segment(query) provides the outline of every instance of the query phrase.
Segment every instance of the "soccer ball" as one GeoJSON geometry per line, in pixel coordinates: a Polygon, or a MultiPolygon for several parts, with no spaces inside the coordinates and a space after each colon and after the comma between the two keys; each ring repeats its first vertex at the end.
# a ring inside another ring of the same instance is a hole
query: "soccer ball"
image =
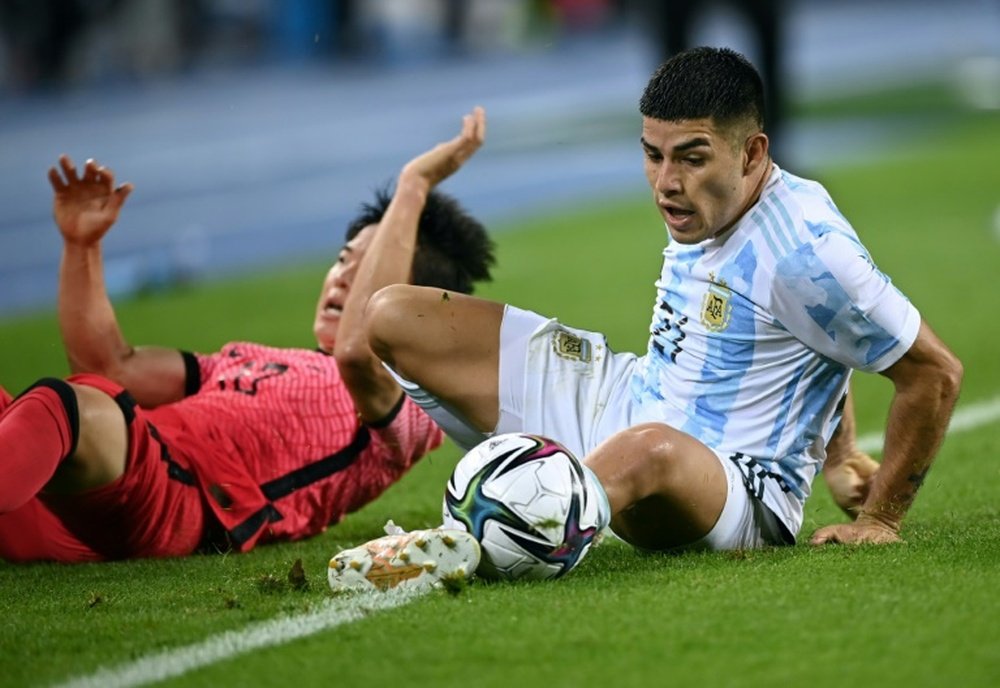
{"type": "Polygon", "coordinates": [[[492,437],[473,448],[458,462],[447,484],[443,504],[444,527],[470,531],[481,544],[482,557],[476,574],[487,578],[514,579],[549,579],[565,575],[581,561],[598,534],[607,524],[609,517],[604,492],[569,450],[554,440],[526,433],[508,433],[492,437]]]}

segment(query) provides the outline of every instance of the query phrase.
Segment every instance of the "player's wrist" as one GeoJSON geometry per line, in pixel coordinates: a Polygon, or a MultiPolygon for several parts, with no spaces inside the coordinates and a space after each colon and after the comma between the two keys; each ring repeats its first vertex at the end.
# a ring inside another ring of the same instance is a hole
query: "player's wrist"
{"type": "Polygon", "coordinates": [[[84,256],[89,256],[100,250],[101,237],[78,237],[64,234],[63,239],[64,252],[70,254],[78,254],[84,256]]]}
{"type": "Polygon", "coordinates": [[[875,508],[867,507],[863,507],[859,511],[855,522],[860,525],[872,526],[898,534],[899,532],[902,519],[902,515],[875,508]]]}
{"type": "Polygon", "coordinates": [[[399,177],[396,190],[397,195],[402,194],[409,195],[416,201],[423,203],[426,199],[433,186],[431,180],[418,172],[414,171],[407,167],[402,172],[399,177]]]}

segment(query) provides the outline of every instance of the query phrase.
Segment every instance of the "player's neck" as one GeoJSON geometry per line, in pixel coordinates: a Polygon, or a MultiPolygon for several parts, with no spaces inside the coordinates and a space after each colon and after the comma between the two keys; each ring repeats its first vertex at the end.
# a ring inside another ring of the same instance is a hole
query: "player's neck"
{"type": "Polygon", "coordinates": [[[726,233],[736,225],[759,200],[762,194],[773,168],[773,164],[769,156],[761,167],[760,177],[756,181],[754,188],[746,202],[731,222],[713,235],[714,237],[718,237],[726,233]]]}
{"type": "Polygon", "coordinates": [[[754,189],[750,196],[741,216],[757,203],[760,198],[773,169],[773,162],[769,155],[761,168],[761,172],[754,189]]]}

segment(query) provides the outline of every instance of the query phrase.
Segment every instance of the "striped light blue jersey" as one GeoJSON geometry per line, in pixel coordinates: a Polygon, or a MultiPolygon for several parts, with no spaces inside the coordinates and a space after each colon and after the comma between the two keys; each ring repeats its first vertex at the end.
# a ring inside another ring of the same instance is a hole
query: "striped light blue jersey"
{"type": "Polygon", "coordinates": [[[825,447],[840,417],[839,404],[846,392],[851,369],[879,372],[897,361],[915,340],[920,322],[919,313],[874,264],[856,234],[820,184],[791,175],[775,166],[758,202],[726,233],[692,246],[671,242],[665,250],[647,352],[637,367],[630,386],[643,420],[658,420],[684,430],[724,456],[771,478],[759,496],[795,535],[801,526],[803,504],[825,456],[825,447]]]}

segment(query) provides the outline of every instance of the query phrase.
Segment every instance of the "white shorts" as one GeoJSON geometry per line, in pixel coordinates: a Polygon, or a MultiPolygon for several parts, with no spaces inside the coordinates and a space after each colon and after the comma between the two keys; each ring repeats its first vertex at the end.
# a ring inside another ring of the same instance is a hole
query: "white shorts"
{"type": "MultiPolygon", "coordinates": [[[[500,413],[495,433],[530,432],[556,439],[582,458],[607,437],[647,419],[635,405],[629,388],[633,370],[639,359],[633,353],[615,353],[609,349],[606,338],[599,333],[564,326],[557,321],[508,305],[505,310],[500,335],[499,403],[500,413]]],[[[755,491],[761,486],[747,483],[756,476],[745,476],[737,462],[714,451],[727,476],[728,494],[722,514],[710,533],[696,542],[681,548],[720,550],[749,548],[794,542],[794,538],[773,512],[760,501],[755,491]]]]}
{"type": "Polygon", "coordinates": [[[633,369],[638,359],[633,353],[612,353],[603,334],[564,326],[557,321],[508,305],[505,310],[500,333],[499,388],[499,417],[495,433],[530,432],[556,439],[581,458],[610,435],[634,424],[630,416],[633,407],[629,387],[633,369]]]}
{"type": "Polygon", "coordinates": [[[717,522],[709,533],[695,542],[675,549],[679,551],[696,550],[708,550],[715,551],[757,548],[772,545],[794,544],[795,540],[772,510],[750,492],[743,474],[734,462],[712,450],[726,473],[728,488],[726,502],[717,522]]]}

